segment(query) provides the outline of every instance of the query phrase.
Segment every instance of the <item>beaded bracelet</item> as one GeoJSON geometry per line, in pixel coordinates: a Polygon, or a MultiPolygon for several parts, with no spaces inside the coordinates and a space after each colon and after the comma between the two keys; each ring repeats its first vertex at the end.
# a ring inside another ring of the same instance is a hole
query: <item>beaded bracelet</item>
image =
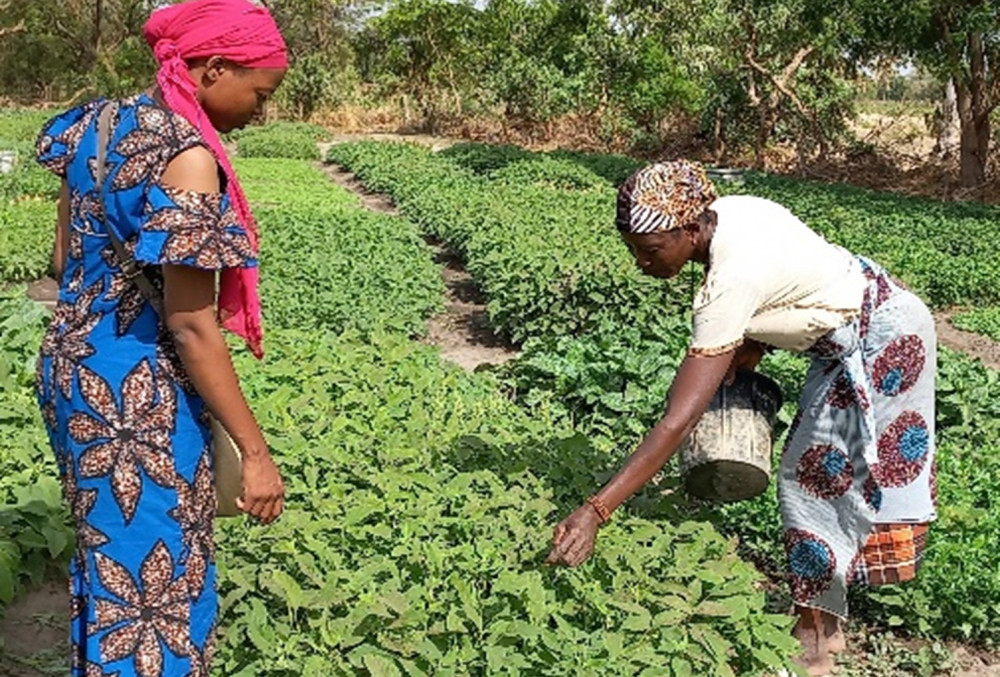
{"type": "Polygon", "coordinates": [[[609,519],[611,515],[611,512],[603,501],[595,495],[588,498],[586,502],[594,508],[600,519],[602,524],[606,523],[609,519]]]}

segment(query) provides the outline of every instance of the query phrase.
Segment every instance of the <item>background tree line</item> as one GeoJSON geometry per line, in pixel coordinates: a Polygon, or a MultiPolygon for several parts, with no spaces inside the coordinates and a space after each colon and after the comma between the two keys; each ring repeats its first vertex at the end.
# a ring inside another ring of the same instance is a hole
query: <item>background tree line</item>
{"type": "MultiPolygon", "coordinates": [[[[539,129],[568,117],[591,129],[596,138],[642,150],[660,148],[679,124],[695,125],[699,136],[720,158],[749,151],[761,166],[768,148],[777,142],[794,147],[802,160],[821,158],[841,147],[861,88],[872,94],[872,73],[890,74],[874,88],[880,98],[932,97],[960,119],[961,184],[971,187],[985,182],[993,133],[990,119],[1000,101],[1000,4],[987,0],[835,0],[386,0],[266,0],[286,34],[294,63],[277,103],[285,115],[301,119],[342,106],[396,106],[404,118],[433,131],[446,121],[484,117],[508,127],[539,129]],[[891,65],[910,62],[926,76],[913,88],[891,65]]],[[[155,68],[140,29],[157,0],[0,0],[0,96],[18,102],[70,102],[95,93],[115,94],[134,91],[150,81],[155,68]]]]}

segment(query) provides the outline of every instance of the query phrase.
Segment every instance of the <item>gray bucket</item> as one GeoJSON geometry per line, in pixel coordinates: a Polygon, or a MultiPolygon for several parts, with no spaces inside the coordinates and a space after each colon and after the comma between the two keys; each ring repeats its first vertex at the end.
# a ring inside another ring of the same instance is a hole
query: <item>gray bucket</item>
{"type": "Polygon", "coordinates": [[[738,168],[718,167],[706,167],[706,173],[711,180],[715,182],[730,183],[737,185],[742,185],[745,181],[745,174],[746,170],[738,168]]]}
{"type": "Polygon", "coordinates": [[[730,386],[723,384],[716,393],[707,410],[680,450],[680,463],[686,489],[690,495],[703,499],[728,502],[750,499],[764,492],[770,480],[774,422],[783,400],[780,386],[769,378],[753,371],[738,371],[734,383],[730,386]]]}
{"type": "Polygon", "coordinates": [[[9,174],[14,170],[17,159],[17,155],[15,151],[11,150],[0,150],[0,174],[9,174]]]}

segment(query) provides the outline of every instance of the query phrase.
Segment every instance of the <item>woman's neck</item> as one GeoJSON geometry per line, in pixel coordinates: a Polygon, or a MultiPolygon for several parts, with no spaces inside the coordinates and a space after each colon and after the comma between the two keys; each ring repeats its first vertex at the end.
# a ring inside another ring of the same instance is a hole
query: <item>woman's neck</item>
{"type": "Polygon", "coordinates": [[[714,235],[717,223],[716,219],[709,215],[705,215],[699,221],[699,231],[696,237],[695,250],[691,260],[701,263],[707,267],[710,262],[712,239],[714,235]]]}

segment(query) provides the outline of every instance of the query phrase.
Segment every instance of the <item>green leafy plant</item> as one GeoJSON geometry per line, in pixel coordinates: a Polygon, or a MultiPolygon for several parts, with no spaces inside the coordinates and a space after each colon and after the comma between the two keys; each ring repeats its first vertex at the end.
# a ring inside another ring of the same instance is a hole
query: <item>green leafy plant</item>
{"type": "Polygon", "coordinates": [[[15,142],[21,142],[34,143],[42,127],[55,113],[49,110],[10,108],[0,108],[0,139],[9,139],[15,142]]]}
{"type": "Polygon", "coordinates": [[[351,328],[362,332],[389,331],[412,335],[424,334],[426,318],[443,306],[444,285],[430,251],[413,224],[404,218],[366,212],[356,197],[334,184],[317,168],[297,159],[238,159],[236,168],[253,207],[262,233],[261,259],[264,314],[269,327],[308,328],[339,333],[351,328]]]}
{"type": "Polygon", "coordinates": [[[231,675],[267,674],[494,674],[561,675],[597,670],[610,675],[658,674],[751,675],[784,663],[795,650],[786,616],[766,613],[758,575],[735,555],[734,545],[703,521],[671,525],[625,514],[601,533],[601,547],[592,562],[578,570],[553,570],[540,566],[561,504],[580,499],[565,478],[576,478],[601,455],[565,426],[517,410],[488,375],[470,375],[442,366],[431,350],[399,339],[376,337],[367,345],[352,337],[280,332],[272,340],[274,351],[264,367],[240,360],[243,382],[287,476],[290,511],[271,529],[259,529],[231,521],[222,526],[219,546],[225,634],[219,657],[220,670],[231,675]]]}
{"type": "Polygon", "coordinates": [[[227,139],[237,141],[247,137],[251,137],[266,133],[283,134],[291,134],[308,136],[316,142],[328,141],[332,140],[332,134],[328,129],[318,124],[303,122],[280,121],[261,125],[250,126],[232,131],[225,135],[227,139]]]}
{"type": "Polygon", "coordinates": [[[24,298],[24,288],[17,286],[0,291],[0,373],[0,610],[29,585],[38,585],[49,573],[65,566],[73,549],[73,535],[68,526],[68,512],[64,506],[56,467],[34,396],[34,361],[48,317],[42,307],[24,298]]]}
{"type": "Polygon", "coordinates": [[[963,330],[982,334],[996,341],[1000,341],[1000,307],[988,306],[970,310],[956,315],[951,318],[951,323],[956,327],[963,330]]]}
{"type": "Polygon", "coordinates": [[[55,207],[50,200],[22,200],[15,203],[0,204],[0,283],[9,282],[30,281],[42,277],[49,268],[52,245],[54,239],[55,207]]]}
{"type": "Polygon", "coordinates": [[[311,133],[307,129],[287,128],[271,129],[267,127],[256,127],[247,131],[240,136],[237,143],[239,156],[247,157],[287,158],[309,160],[320,160],[320,153],[316,141],[315,134],[311,133]]]}
{"type": "MultiPolygon", "coordinates": [[[[422,148],[398,144],[363,142],[332,146],[329,157],[356,172],[371,189],[389,193],[404,213],[426,232],[445,241],[465,256],[468,270],[489,299],[488,311],[492,325],[518,343],[532,337],[581,336],[601,326],[645,326],[656,322],[663,314],[683,314],[693,289],[683,282],[667,285],[642,277],[613,227],[614,190],[594,174],[587,177],[588,190],[564,190],[556,185],[566,176],[565,162],[536,163],[531,171],[534,183],[526,185],[480,176],[422,148]],[[558,174],[549,182],[538,180],[556,167],[558,174]]],[[[513,171],[517,165],[507,162],[500,171],[513,171]]],[[[582,174],[574,168],[576,182],[582,174]]]]}
{"type": "MultiPolygon", "coordinates": [[[[585,191],[555,182],[541,186],[545,163],[521,148],[466,145],[437,156],[416,147],[365,143],[331,148],[330,159],[356,170],[370,188],[389,193],[402,210],[425,230],[447,240],[467,258],[469,270],[489,298],[491,318],[500,329],[524,344],[524,357],[503,370],[510,390],[528,409],[563,417],[592,439],[611,460],[622,457],[662,411],[664,392],[689,336],[684,319],[689,297],[683,280],[666,285],[639,279],[610,226],[614,192],[611,186],[585,191]],[[516,177],[517,167],[531,167],[517,182],[504,180],[505,173],[516,177]]],[[[994,544],[998,538],[996,444],[1000,414],[1000,375],[951,352],[941,350],[937,398],[940,519],[931,529],[924,567],[915,583],[854,591],[854,610],[871,623],[925,636],[995,643],[1000,597],[994,544]]],[[[782,203],[831,240],[885,264],[932,304],[996,302],[997,209],[980,205],[957,205],[750,173],[742,186],[720,183],[720,190],[760,195],[782,203]]],[[[757,500],[719,507],[638,497],[633,503],[647,514],[704,518],[740,540],[740,552],[778,582],[785,566],[774,486],[757,500]]],[[[773,356],[761,368],[781,383],[786,396],[777,443],[795,410],[805,365],[801,358],[773,356]]],[[[632,170],[627,159],[563,155],[614,181],[632,170]]],[[[659,488],[669,491],[678,484],[668,468],[659,488]]],[[[991,311],[982,310],[971,321],[984,328],[991,311]]],[[[596,464],[595,484],[609,468],[607,461],[596,464]]]]}
{"type": "Polygon", "coordinates": [[[26,141],[16,142],[7,141],[0,137],[0,152],[11,151],[15,154],[13,170],[6,174],[0,173],[0,205],[29,197],[42,197],[54,199],[58,196],[59,180],[54,175],[37,164],[35,158],[34,143],[26,141]]]}

